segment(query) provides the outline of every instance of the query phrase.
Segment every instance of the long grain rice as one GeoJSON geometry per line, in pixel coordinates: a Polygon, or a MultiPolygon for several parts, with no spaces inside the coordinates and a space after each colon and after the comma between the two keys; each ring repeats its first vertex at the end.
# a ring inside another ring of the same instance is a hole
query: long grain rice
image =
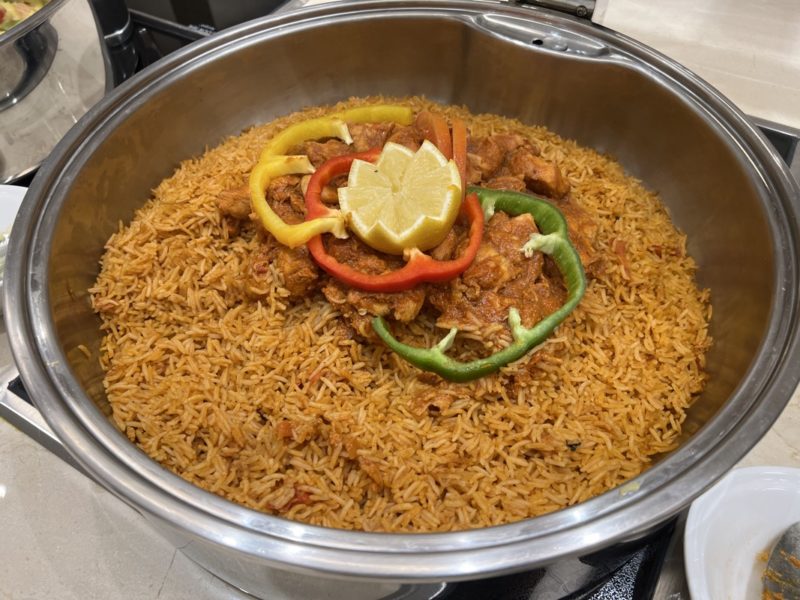
{"type": "MultiPolygon", "coordinates": [[[[582,303],[538,352],[492,376],[465,385],[432,381],[379,345],[350,339],[335,309],[320,295],[292,305],[274,268],[259,300],[253,300],[240,277],[257,242],[254,227],[232,236],[215,204],[220,191],[244,185],[264,143],[287,124],[331,110],[317,107],[251,129],[186,162],[156,188],[152,198],[109,240],[92,297],[104,331],[102,354],[106,390],[116,426],[151,457],[190,482],[246,506],[317,525],[375,531],[445,531],[501,524],[535,516],[584,501],[641,473],[656,456],[675,448],[687,408],[704,387],[704,356],[708,346],[709,294],[694,284],[695,265],[659,199],[612,160],[545,130],[493,115],[472,115],[459,107],[436,108],[466,119],[475,135],[512,130],[523,132],[540,147],[545,158],[557,161],[571,184],[573,198],[596,217],[603,268],[590,283],[582,303]]],[[[420,324],[418,333],[429,342],[442,335],[420,324]]],[[[416,97],[405,100],[417,109],[431,104],[416,97]]],[[[382,99],[350,100],[348,105],[382,99]]]]}

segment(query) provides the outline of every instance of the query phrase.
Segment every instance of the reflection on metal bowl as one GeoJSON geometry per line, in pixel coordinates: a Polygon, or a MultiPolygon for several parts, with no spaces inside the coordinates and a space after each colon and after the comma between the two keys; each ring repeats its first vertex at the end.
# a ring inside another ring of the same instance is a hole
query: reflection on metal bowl
{"type": "Polygon", "coordinates": [[[182,551],[219,576],[255,594],[264,593],[276,576],[269,567],[321,576],[412,582],[472,579],[540,567],[558,574],[592,562],[599,553],[629,552],[736,463],[777,418],[797,384],[799,258],[798,191],[781,160],[737,109],[692,73],[635,41],[568,16],[492,2],[407,0],[326,6],[249,23],[219,33],[164,59],[105,98],[61,142],[34,181],[11,238],[5,295],[11,343],[26,386],[50,425],[89,474],[142,513],[182,551]],[[306,106],[379,93],[389,95],[424,94],[436,100],[543,124],[563,136],[616,157],[628,171],[659,192],[699,264],[698,284],[711,290],[714,313],[710,332],[716,342],[708,357],[709,385],[687,416],[683,444],[629,485],[559,512],[501,527],[444,534],[379,534],[318,528],[255,512],[211,495],[167,472],[133,446],[104,416],[103,375],[97,362],[100,330],[87,298],[105,242],[120,221],[128,221],[153,188],[183,160],[249,126],[306,106]],[[90,348],[92,361],[73,351],[79,344],[90,348]]]}
{"type": "Polygon", "coordinates": [[[0,36],[0,154],[0,183],[14,181],[34,170],[69,129],[106,92],[106,74],[100,38],[88,0],[52,0],[47,5],[0,36]]]}
{"type": "Polygon", "coordinates": [[[40,26],[10,44],[0,45],[0,111],[16,104],[29,94],[45,75],[52,64],[58,41],[58,37],[54,28],[46,22],[40,26]]]}

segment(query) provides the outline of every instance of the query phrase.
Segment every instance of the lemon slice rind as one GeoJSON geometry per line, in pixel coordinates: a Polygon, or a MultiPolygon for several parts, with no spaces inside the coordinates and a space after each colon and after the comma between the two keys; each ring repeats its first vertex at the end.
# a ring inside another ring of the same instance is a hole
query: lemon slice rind
{"type": "Polygon", "coordinates": [[[416,153],[401,145],[388,142],[375,164],[357,160],[353,162],[348,178],[348,186],[339,190],[340,207],[351,230],[363,241],[374,249],[391,254],[402,254],[410,248],[427,250],[439,244],[448,233],[457,215],[461,200],[461,178],[454,161],[446,159],[432,143],[426,141],[416,153]]]}

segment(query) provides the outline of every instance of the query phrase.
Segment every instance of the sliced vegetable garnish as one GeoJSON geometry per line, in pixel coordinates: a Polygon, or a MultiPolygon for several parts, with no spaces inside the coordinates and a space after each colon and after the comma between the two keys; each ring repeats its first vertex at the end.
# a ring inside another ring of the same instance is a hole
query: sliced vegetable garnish
{"type": "MultiPolygon", "coordinates": [[[[468,245],[461,256],[453,260],[439,261],[413,248],[408,254],[408,262],[399,269],[378,275],[361,272],[348,265],[341,263],[326,251],[321,235],[309,240],[307,246],[314,260],[330,275],[357,289],[374,292],[397,292],[410,289],[423,282],[440,282],[452,279],[465,270],[473,261],[480,245],[483,233],[484,221],[483,211],[476,195],[471,193],[460,207],[470,224],[468,245]]],[[[321,196],[322,189],[332,178],[348,172],[355,159],[370,162],[377,159],[379,152],[375,151],[338,157],[332,159],[323,164],[311,177],[306,194],[307,219],[312,220],[324,215],[328,208],[322,203],[321,196]]]]}
{"type": "Polygon", "coordinates": [[[402,125],[410,125],[413,121],[413,110],[408,107],[396,105],[365,105],[336,113],[332,115],[347,122],[354,123],[364,123],[393,122],[402,125]]]}
{"type": "Polygon", "coordinates": [[[293,174],[310,174],[315,170],[306,156],[286,156],[287,151],[307,141],[328,138],[337,138],[348,144],[353,143],[346,123],[377,122],[391,121],[406,125],[413,121],[413,114],[410,108],[396,105],[369,105],[339,112],[329,116],[305,120],[288,127],[273,138],[262,151],[259,161],[252,171],[249,180],[249,184],[252,207],[265,229],[281,243],[290,247],[300,246],[316,235],[329,232],[339,237],[347,237],[343,215],[338,210],[326,209],[313,223],[287,224],[273,211],[266,199],[266,191],[270,181],[279,176],[293,174]]]}
{"type": "Polygon", "coordinates": [[[506,365],[521,358],[545,340],[579,303],[585,293],[586,279],[579,255],[569,239],[566,221],[558,209],[547,201],[522,193],[469,187],[467,197],[478,196],[484,213],[491,214],[497,209],[513,215],[528,213],[532,215],[541,233],[535,234],[520,250],[530,257],[535,251],[541,251],[551,256],[562,274],[568,291],[567,300],[561,307],[530,328],[523,327],[518,309],[510,308],[508,320],[513,338],[512,343],[502,350],[488,357],[466,362],[456,360],[444,354],[454,342],[458,329],[453,327],[445,338],[432,348],[420,348],[401,343],[391,334],[383,317],[375,317],[372,322],[374,330],[388,346],[404,359],[423,370],[433,372],[448,380],[462,382],[473,380],[494,372],[506,365]]]}
{"type": "Polygon", "coordinates": [[[276,156],[268,160],[259,162],[251,173],[249,181],[252,207],[264,227],[268,231],[282,244],[291,248],[300,246],[316,235],[329,232],[341,238],[346,237],[344,220],[339,212],[328,209],[328,214],[321,214],[317,219],[297,224],[287,224],[271,208],[266,200],[265,193],[270,181],[277,177],[290,174],[309,174],[315,171],[307,156],[276,156]]]}
{"type": "Polygon", "coordinates": [[[462,184],[462,188],[466,193],[467,185],[467,127],[463,120],[454,117],[452,124],[452,139],[453,159],[457,167],[460,174],[462,184]]]}
{"type": "Polygon", "coordinates": [[[350,169],[347,186],[339,189],[340,208],[353,232],[368,246],[385,253],[400,255],[413,248],[424,251],[437,246],[448,234],[458,214],[462,197],[461,178],[455,163],[447,160],[431,142],[426,140],[416,153],[403,146],[391,142],[385,145],[376,163],[354,160],[350,169]]]}
{"type": "Polygon", "coordinates": [[[453,158],[452,142],[449,129],[445,120],[441,115],[427,111],[422,111],[417,117],[417,124],[422,131],[425,138],[431,141],[442,153],[448,159],[453,158]]]}
{"type": "Polygon", "coordinates": [[[302,121],[288,127],[279,133],[266,145],[261,154],[260,161],[265,161],[280,155],[285,155],[291,149],[307,141],[328,138],[337,138],[348,144],[353,143],[345,121],[335,117],[321,117],[302,121]]]}

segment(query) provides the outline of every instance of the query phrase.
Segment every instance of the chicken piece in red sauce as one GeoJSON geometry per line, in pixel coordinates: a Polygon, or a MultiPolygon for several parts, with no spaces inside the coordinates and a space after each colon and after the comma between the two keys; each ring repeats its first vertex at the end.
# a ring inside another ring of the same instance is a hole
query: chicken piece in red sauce
{"type": "MultiPolygon", "coordinates": [[[[306,247],[289,248],[280,244],[268,233],[262,232],[262,241],[252,253],[245,268],[244,279],[244,289],[250,296],[257,297],[267,293],[270,276],[270,264],[274,264],[282,279],[290,298],[301,298],[311,293],[317,288],[320,274],[306,247]]],[[[267,202],[275,213],[288,224],[302,223],[305,218],[305,205],[300,185],[301,177],[296,175],[278,176],[270,182],[266,191],[267,202]]],[[[222,213],[232,217],[243,219],[250,215],[250,201],[248,188],[244,187],[240,189],[223,192],[218,200],[219,208],[222,213]],[[245,196],[248,208],[246,215],[244,209],[245,196]],[[240,204],[237,211],[237,199],[240,204]]]]}
{"type": "Polygon", "coordinates": [[[404,146],[415,152],[419,149],[424,140],[424,136],[421,130],[413,124],[409,126],[401,126],[395,127],[393,131],[386,141],[389,142],[393,142],[404,146]]]}
{"type": "Polygon", "coordinates": [[[587,275],[591,276],[595,275],[600,267],[600,255],[596,248],[596,244],[599,228],[597,223],[587,211],[572,200],[566,200],[556,204],[557,208],[561,211],[567,223],[570,240],[578,252],[587,275]]]}
{"type": "Polygon", "coordinates": [[[377,148],[383,148],[392,132],[395,130],[395,124],[391,122],[385,123],[367,123],[363,124],[355,123],[349,123],[348,128],[353,140],[352,147],[354,152],[363,152],[377,148]]]}
{"type": "Polygon", "coordinates": [[[307,155],[310,162],[317,168],[332,158],[348,154],[352,152],[351,146],[337,139],[330,139],[324,142],[312,141],[305,142],[296,148],[290,150],[288,154],[307,155]]]}
{"type": "MultiPolygon", "coordinates": [[[[384,316],[391,315],[396,321],[407,322],[414,320],[423,306],[425,299],[425,290],[421,287],[401,292],[389,293],[368,292],[352,288],[332,278],[323,286],[322,291],[328,301],[339,308],[357,332],[364,337],[374,337],[370,323],[373,316],[384,316]]],[[[379,253],[371,249],[355,238],[351,237],[346,239],[330,239],[326,245],[327,252],[338,261],[348,265],[361,272],[378,275],[401,267],[405,264],[402,258],[379,253]]]]}
{"type": "Polygon", "coordinates": [[[523,179],[512,176],[501,176],[499,177],[495,177],[487,181],[483,186],[483,187],[491,189],[511,191],[525,193],[529,192],[523,179]]]}
{"type": "Polygon", "coordinates": [[[526,146],[538,154],[538,149],[517,134],[494,134],[486,137],[470,138],[468,146],[468,182],[475,183],[490,179],[503,163],[507,154],[519,147],[526,146]]]}
{"type": "Polygon", "coordinates": [[[318,267],[311,257],[306,247],[290,248],[280,245],[276,250],[275,263],[277,270],[281,273],[285,287],[292,298],[302,298],[309,295],[317,289],[320,272],[318,267]]]}
{"type": "Polygon", "coordinates": [[[496,177],[512,176],[523,180],[527,188],[533,192],[557,199],[563,198],[570,190],[569,184],[557,165],[540,157],[530,148],[523,146],[510,151],[506,156],[500,169],[495,173],[496,177]]]}
{"type": "Polygon", "coordinates": [[[280,273],[284,288],[289,292],[289,299],[300,299],[309,295],[319,287],[320,271],[316,264],[311,257],[306,247],[289,248],[280,244],[270,236],[265,235],[263,240],[250,256],[245,271],[244,286],[247,293],[253,297],[260,297],[268,292],[270,277],[270,265],[274,263],[276,270],[280,273]]]}
{"type": "Polygon", "coordinates": [[[236,188],[222,191],[217,199],[217,203],[220,213],[226,216],[241,220],[248,219],[252,211],[249,187],[246,185],[236,188]]]}
{"type": "MultiPolygon", "coordinates": [[[[275,213],[288,223],[299,223],[305,219],[305,206],[304,197],[300,185],[301,177],[294,175],[279,176],[269,182],[266,192],[266,200],[275,213]]],[[[252,211],[249,187],[245,185],[221,192],[217,199],[217,203],[220,213],[235,219],[244,220],[249,219],[252,211]]]]}
{"type": "Polygon", "coordinates": [[[530,191],[556,199],[563,198],[569,191],[569,185],[557,165],[540,157],[540,149],[517,134],[494,134],[489,136],[470,138],[468,148],[468,164],[467,179],[470,184],[482,184],[493,189],[505,189],[515,191],[530,191]]]}
{"type": "Polygon", "coordinates": [[[305,219],[305,200],[300,185],[301,177],[296,175],[286,175],[274,178],[268,185],[266,193],[267,202],[275,213],[284,221],[289,224],[302,223],[305,219]]]}
{"type": "Polygon", "coordinates": [[[560,306],[566,298],[566,292],[559,277],[552,278],[543,271],[544,257],[539,252],[528,258],[522,253],[521,248],[537,230],[533,218],[528,214],[512,217],[499,211],[489,220],[484,234],[484,238],[473,263],[461,276],[446,284],[429,287],[428,298],[430,303],[441,312],[436,325],[445,328],[457,327],[463,329],[475,330],[490,324],[507,322],[509,308],[516,307],[519,311],[524,325],[530,327],[560,306]]]}

